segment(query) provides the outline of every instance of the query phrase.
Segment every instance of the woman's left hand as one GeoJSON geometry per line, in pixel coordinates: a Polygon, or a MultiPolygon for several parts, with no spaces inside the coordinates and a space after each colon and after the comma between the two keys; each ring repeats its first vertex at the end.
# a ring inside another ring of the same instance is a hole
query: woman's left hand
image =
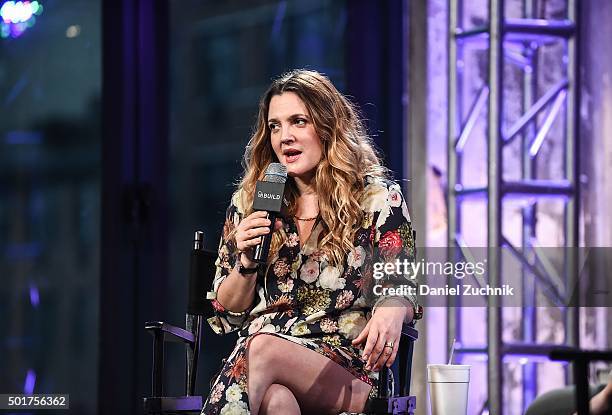
{"type": "Polygon", "coordinates": [[[402,325],[404,321],[411,321],[413,317],[413,307],[395,306],[381,306],[377,307],[373,315],[359,335],[352,342],[353,345],[365,344],[362,358],[366,363],[366,370],[378,371],[385,363],[389,368],[395,360],[399,346],[401,334],[402,325]]]}

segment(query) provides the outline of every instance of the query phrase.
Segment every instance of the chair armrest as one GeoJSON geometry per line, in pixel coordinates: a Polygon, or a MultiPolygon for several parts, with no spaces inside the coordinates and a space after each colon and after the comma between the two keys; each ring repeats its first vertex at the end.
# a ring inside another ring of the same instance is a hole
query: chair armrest
{"type": "Polygon", "coordinates": [[[551,360],[560,361],[583,361],[587,362],[594,361],[612,361],[612,350],[581,350],[570,347],[559,347],[549,353],[551,360]]]}
{"type": "Polygon", "coordinates": [[[199,413],[201,410],[203,405],[201,396],[183,396],[181,397],[154,397],[144,398],[144,409],[146,414],[155,414],[163,412],[177,412],[181,411],[186,412],[186,411],[199,413]]]}
{"type": "Polygon", "coordinates": [[[402,333],[401,331],[402,336],[406,336],[409,340],[415,342],[418,338],[418,332],[414,327],[412,323],[408,324],[403,324],[402,329],[402,333]]]}
{"type": "Polygon", "coordinates": [[[163,334],[163,341],[184,342],[190,344],[194,343],[195,339],[194,335],[190,332],[181,328],[168,324],[164,322],[145,322],[145,330],[146,330],[156,337],[163,334]]]}

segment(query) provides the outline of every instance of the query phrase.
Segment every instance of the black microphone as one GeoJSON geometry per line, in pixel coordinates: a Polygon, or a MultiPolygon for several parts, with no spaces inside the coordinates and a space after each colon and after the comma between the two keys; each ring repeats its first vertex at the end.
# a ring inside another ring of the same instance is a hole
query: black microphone
{"type": "Polygon", "coordinates": [[[267,263],[271,239],[275,224],[276,219],[280,216],[286,216],[288,208],[288,203],[285,197],[285,185],[287,178],[287,168],[283,165],[279,163],[270,163],[265,173],[263,180],[257,182],[253,203],[253,209],[256,211],[265,211],[268,213],[267,218],[271,221],[269,233],[262,236],[261,242],[256,246],[254,251],[253,260],[258,263],[267,263]]]}

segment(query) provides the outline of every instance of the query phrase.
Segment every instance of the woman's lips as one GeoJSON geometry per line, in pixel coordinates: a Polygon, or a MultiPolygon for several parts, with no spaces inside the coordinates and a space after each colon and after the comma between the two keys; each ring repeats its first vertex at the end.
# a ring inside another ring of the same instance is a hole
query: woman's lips
{"type": "Polygon", "coordinates": [[[284,156],[286,157],[286,162],[289,163],[293,163],[298,160],[301,155],[301,153],[296,153],[298,154],[292,154],[284,156]]]}

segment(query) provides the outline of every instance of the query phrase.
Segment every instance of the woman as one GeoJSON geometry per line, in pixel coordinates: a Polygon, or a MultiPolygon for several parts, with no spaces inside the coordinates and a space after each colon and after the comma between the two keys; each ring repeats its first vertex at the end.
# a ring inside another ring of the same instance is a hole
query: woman
{"type": "MultiPolygon", "coordinates": [[[[255,131],[247,147],[244,159],[245,172],[228,210],[220,246],[212,297],[216,315],[208,321],[218,334],[240,329],[237,343],[216,379],[201,413],[208,414],[282,414],[359,412],[364,408],[378,371],[384,364],[391,365],[397,355],[402,323],[413,320],[417,304],[414,296],[402,297],[376,296],[382,286],[397,283],[389,276],[373,279],[373,268],[376,263],[414,257],[413,235],[408,212],[398,185],[388,180],[353,107],[325,76],[313,71],[297,70],[288,73],[275,80],[262,98],[255,131]],[[271,162],[280,162],[288,168],[290,216],[275,222],[268,264],[258,268],[252,258],[253,248],[269,230],[270,223],[264,212],[252,212],[254,188],[271,162]]],[[[403,283],[412,283],[411,279],[402,279],[403,283]]]]}

